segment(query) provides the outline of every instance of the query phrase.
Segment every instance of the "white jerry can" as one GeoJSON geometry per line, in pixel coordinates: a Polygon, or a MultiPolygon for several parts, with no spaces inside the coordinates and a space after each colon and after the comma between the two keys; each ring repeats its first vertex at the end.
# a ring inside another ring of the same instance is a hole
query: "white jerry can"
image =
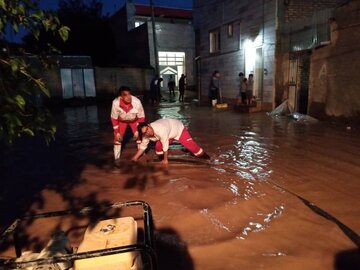
{"type": "MultiPolygon", "coordinates": [[[[137,243],[137,224],[133,217],[124,217],[120,218],[99,221],[98,223],[89,225],[85,232],[84,237],[78,248],[77,253],[104,249],[132,245],[137,243]]],[[[129,269],[129,270],[138,269],[141,263],[140,254],[137,252],[127,252],[84,259],[75,260],[74,265],[74,270],[97,270],[104,269],[108,270],[129,269]]]]}

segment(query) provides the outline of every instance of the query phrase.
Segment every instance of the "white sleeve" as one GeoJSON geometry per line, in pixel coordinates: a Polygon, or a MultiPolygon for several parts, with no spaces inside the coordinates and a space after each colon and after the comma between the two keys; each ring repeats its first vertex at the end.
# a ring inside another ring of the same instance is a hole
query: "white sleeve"
{"type": "Polygon", "coordinates": [[[169,139],[167,138],[168,139],[163,139],[161,140],[162,146],[162,148],[164,152],[168,151],[169,147],[169,139]]]}
{"type": "Polygon", "coordinates": [[[140,149],[145,150],[146,150],[150,140],[147,138],[143,138],[139,146],[140,149]]]}
{"type": "Polygon", "coordinates": [[[116,119],[118,119],[118,112],[116,108],[117,108],[117,104],[116,100],[117,99],[113,100],[112,105],[111,114],[111,118],[116,119]]]}
{"type": "Polygon", "coordinates": [[[145,114],[144,109],[140,100],[138,100],[138,109],[137,118],[145,118],[145,114]]]}

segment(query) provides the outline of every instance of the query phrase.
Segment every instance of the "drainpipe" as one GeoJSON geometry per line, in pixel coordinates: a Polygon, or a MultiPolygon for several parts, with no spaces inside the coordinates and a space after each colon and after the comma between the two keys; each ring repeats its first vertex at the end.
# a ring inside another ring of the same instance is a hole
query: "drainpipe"
{"type": "Polygon", "coordinates": [[[155,74],[160,75],[159,72],[159,64],[158,53],[157,42],[156,33],[155,22],[154,7],[153,0],[150,0],[151,12],[152,29],[153,33],[153,44],[154,48],[155,66],[155,74]]]}
{"type": "Polygon", "coordinates": [[[196,65],[197,81],[197,87],[198,101],[199,106],[201,103],[201,58],[202,57],[198,56],[196,57],[195,58],[196,65]]]}

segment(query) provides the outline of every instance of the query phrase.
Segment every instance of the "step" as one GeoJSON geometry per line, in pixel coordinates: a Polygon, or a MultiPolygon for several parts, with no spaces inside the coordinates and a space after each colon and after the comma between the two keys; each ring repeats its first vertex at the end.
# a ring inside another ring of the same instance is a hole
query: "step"
{"type": "Polygon", "coordinates": [[[236,112],[245,113],[249,113],[260,112],[262,110],[261,106],[261,102],[256,102],[248,105],[246,104],[242,104],[236,105],[235,104],[234,109],[236,112]]]}

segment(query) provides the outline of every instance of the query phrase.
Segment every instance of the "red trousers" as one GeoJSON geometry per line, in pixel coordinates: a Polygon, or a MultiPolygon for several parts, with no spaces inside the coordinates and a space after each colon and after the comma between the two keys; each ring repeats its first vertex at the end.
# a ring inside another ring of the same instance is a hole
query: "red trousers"
{"type": "Polygon", "coordinates": [[[121,138],[122,139],[123,139],[127,126],[129,125],[134,135],[137,131],[137,121],[131,122],[120,122],[119,120],[118,127],[119,125],[118,129],[114,130],[114,142],[117,142],[117,134],[119,131],[121,138]]]}
{"type": "MultiPolygon", "coordinates": [[[[184,128],[178,141],[187,149],[193,154],[196,156],[199,156],[203,154],[203,149],[199,147],[195,141],[193,140],[188,131],[186,128],[184,128]]],[[[155,148],[156,154],[160,155],[163,154],[163,150],[162,143],[159,141],[157,141],[155,145],[155,148]]],[[[169,142],[170,145],[174,140],[175,139],[170,139],[169,142]]]]}

